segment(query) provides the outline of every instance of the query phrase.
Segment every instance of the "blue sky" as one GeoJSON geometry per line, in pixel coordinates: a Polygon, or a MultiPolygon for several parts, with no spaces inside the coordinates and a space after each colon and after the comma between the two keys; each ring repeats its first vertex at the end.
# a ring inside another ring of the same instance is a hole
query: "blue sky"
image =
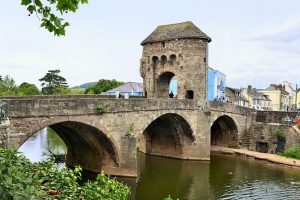
{"type": "Polygon", "coordinates": [[[70,13],[65,16],[71,24],[65,37],[56,37],[39,27],[39,20],[34,16],[28,17],[25,7],[20,6],[20,0],[3,1],[0,16],[0,74],[12,76],[18,84],[26,81],[40,85],[38,80],[50,69],[60,69],[69,84],[73,86],[92,81],[96,81],[102,78],[142,82],[139,73],[139,61],[142,51],[140,44],[158,25],[187,21],[191,21],[212,38],[209,48],[209,65],[227,75],[227,85],[239,88],[251,83],[254,87],[265,88],[271,83],[279,83],[285,80],[300,84],[300,11],[300,1],[292,0],[205,0],[191,0],[181,1],[177,0],[151,1],[134,0],[120,1],[108,1],[90,0],[88,5],[81,6],[78,12],[74,14],[70,13]]]}

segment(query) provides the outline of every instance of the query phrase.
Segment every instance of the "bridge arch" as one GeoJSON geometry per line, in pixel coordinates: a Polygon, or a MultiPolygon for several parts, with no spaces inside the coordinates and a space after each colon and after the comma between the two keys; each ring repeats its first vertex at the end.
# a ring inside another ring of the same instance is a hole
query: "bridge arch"
{"type": "Polygon", "coordinates": [[[180,158],[184,158],[184,150],[187,146],[195,141],[195,138],[192,127],[188,121],[182,116],[178,114],[174,113],[164,113],[148,123],[146,127],[141,131],[143,131],[139,138],[139,150],[147,154],[161,156],[165,157],[180,158]]]}
{"type": "Polygon", "coordinates": [[[119,166],[120,160],[119,155],[119,151],[114,140],[107,135],[107,131],[105,129],[97,127],[84,120],[79,120],[75,117],[54,117],[46,120],[42,120],[39,124],[34,126],[30,129],[29,133],[26,134],[26,138],[23,138],[22,143],[24,142],[33,135],[44,128],[49,127],[55,131],[61,138],[67,146],[67,158],[66,165],[73,166],[80,165],[83,169],[94,172],[100,172],[101,170],[105,171],[119,166]]]}
{"type": "Polygon", "coordinates": [[[211,145],[215,145],[228,147],[237,146],[238,144],[238,127],[234,119],[227,115],[223,115],[219,117],[213,122],[213,123],[211,127],[211,145]]]}

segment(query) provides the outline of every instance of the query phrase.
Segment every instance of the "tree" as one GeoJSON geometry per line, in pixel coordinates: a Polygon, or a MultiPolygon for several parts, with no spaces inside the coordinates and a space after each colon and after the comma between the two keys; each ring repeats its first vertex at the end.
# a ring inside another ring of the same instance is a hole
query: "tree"
{"type": "Polygon", "coordinates": [[[18,91],[18,95],[22,96],[25,95],[39,95],[40,93],[40,92],[36,85],[25,82],[24,82],[19,86],[18,91]]]}
{"type": "Polygon", "coordinates": [[[41,27],[43,27],[50,32],[52,32],[57,36],[65,35],[65,28],[70,25],[69,24],[69,23],[65,21],[62,17],[64,13],[72,12],[75,13],[78,9],[80,4],[87,4],[89,0],[48,0],[44,2],[45,1],[39,0],[21,0],[21,5],[26,6],[28,13],[29,11],[29,16],[33,14],[35,14],[37,17],[41,22],[41,27]],[[58,12],[58,14],[57,14],[51,9],[55,8],[56,12],[58,12]]]}
{"type": "Polygon", "coordinates": [[[100,79],[95,85],[91,86],[90,87],[86,89],[85,93],[88,94],[100,94],[114,88],[124,84],[124,82],[120,82],[115,80],[116,79],[110,80],[100,79]]]}
{"type": "Polygon", "coordinates": [[[6,75],[2,81],[0,83],[0,96],[13,96],[17,95],[17,85],[15,83],[14,79],[7,75],[6,75]]]}
{"type": "Polygon", "coordinates": [[[42,78],[38,80],[42,82],[41,87],[42,85],[42,93],[47,95],[51,95],[52,94],[56,91],[60,89],[57,88],[67,88],[68,86],[65,78],[57,74],[61,73],[60,72],[60,70],[49,70],[43,78],[42,78]]]}

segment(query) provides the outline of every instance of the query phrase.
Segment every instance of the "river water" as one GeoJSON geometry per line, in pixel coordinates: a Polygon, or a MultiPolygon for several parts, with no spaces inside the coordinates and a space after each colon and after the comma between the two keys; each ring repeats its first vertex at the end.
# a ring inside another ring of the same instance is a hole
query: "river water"
{"type": "MultiPolygon", "coordinates": [[[[131,200],[160,200],[170,195],[175,199],[185,200],[236,199],[249,199],[280,200],[284,199],[291,200],[300,200],[300,170],[276,165],[243,157],[239,157],[227,155],[211,155],[211,162],[205,161],[185,161],[151,156],[147,156],[138,152],[138,170],[139,176],[137,179],[133,178],[116,178],[131,187],[131,200]]],[[[50,130],[44,129],[32,137],[21,146],[19,150],[25,154],[30,160],[34,162],[43,160],[47,158],[47,149],[56,152],[64,152],[66,148],[58,136],[50,130]]]]}

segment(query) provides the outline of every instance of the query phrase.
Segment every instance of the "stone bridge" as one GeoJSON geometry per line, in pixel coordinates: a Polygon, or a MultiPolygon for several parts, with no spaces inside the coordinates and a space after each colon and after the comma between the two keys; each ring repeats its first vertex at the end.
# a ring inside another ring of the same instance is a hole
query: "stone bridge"
{"type": "Polygon", "coordinates": [[[200,160],[210,160],[210,145],[214,144],[226,146],[235,146],[240,145],[243,136],[250,126],[254,117],[251,110],[243,107],[236,107],[231,104],[217,103],[205,103],[204,105],[193,99],[151,99],[143,98],[117,99],[92,95],[75,95],[73,96],[49,96],[15,97],[1,97],[0,101],[6,103],[9,123],[0,124],[0,146],[5,147],[14,147],[18,148],[29,138],[43,128],[50,127],[61,137],[67,146],[67,165],[73,166],[80,165],[83,169],[95,172],[103,171],[108,174],[126,176],[137,176],[137,170],[136,149],[148,154],[179,159],[200,160]]]}

